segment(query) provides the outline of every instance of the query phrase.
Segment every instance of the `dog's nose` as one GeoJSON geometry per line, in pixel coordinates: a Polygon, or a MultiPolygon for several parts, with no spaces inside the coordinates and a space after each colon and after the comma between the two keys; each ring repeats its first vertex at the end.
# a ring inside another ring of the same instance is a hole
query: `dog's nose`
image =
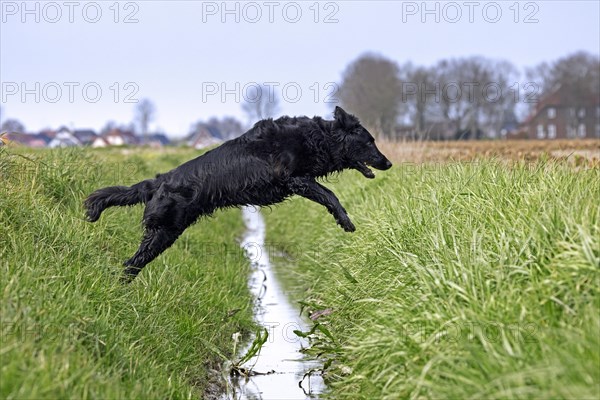
{"type": "Polygon", "coordinates": [[[386,170],[390,168],[391,168],[392,164],[388,159],[382,156],[378,159],[376,163],[370,164],[368,165],[370,165],[378,170],[386,170]]]}

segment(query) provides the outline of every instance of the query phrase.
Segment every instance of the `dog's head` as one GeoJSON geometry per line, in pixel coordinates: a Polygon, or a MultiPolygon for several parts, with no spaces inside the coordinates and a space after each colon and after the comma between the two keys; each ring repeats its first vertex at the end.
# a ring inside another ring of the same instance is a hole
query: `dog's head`
{"type": "Polygon", "coordinates": [[[393,165],[379,150],[376,145],[373,137],[360,123],[358,119],[353,115],[348,113],[340,107],[336,106],[334,113],[335,120],[333,125],[334,135],[338,136],[339,140],[342,145],[344,167],[356,169],[369,179],[376,177],[367,165],[379,170],[387,170],[393,165]]]}

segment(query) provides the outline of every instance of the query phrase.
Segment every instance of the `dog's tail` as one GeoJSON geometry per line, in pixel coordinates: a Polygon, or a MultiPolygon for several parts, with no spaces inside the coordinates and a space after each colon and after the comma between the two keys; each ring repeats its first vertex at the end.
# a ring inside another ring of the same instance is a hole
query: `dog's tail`
{"type": "Polygon", "coordinates": [[[88,221],[95,222],[100,218],[101,214],[106,208],[114,206],[128,206],[147,201],[151,197],[154,190],[154,179],[150,179],[138,183],[130,187],[124,186],[116,186],[108,187],[97,190],[88,196],[84,203],[88,221]]]}

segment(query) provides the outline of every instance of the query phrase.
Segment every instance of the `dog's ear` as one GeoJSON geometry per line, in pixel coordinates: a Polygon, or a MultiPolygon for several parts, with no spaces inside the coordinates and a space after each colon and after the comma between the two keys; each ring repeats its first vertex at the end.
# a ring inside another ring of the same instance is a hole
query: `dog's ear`
{"type": "Polygon", "coordinates": [[[352,116],[340,107],[336,105],[334,112],[335,123],[336,127],[343,129],[349,127],[353,122],[352,116]]]}

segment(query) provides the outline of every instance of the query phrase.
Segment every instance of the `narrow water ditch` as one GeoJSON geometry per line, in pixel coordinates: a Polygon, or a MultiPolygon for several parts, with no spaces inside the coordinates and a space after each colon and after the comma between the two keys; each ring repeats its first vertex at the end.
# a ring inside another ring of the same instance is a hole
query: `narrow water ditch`
{"type": "MultiPolygon", "coordinates": [[[[307,342],[294,334],[294,330],[308,331],[309,326],[299,314],[299,309],[292,305],[277,279],[270,261],[268,248],[265,244],[266,226],[258,208],[246,207],[242,209],[246,231],[240,244],[251,264],[252,273],[249,279],[249,286],[256,300],[255,317],[258,324],[267,329],[269,335],[258,356],[250,360],[244,367],[251,367],[254,374],[249,377],[239,376],[228,376],[227,392],[223,394],[222,399],[251,400],[268,400],[317,399],[325,387],[321,375],[317,373],[305,378],[306,373],[321,367],[317,362],[305,359],[299,349],[309,346],[307,342]]],[[[246,354],[249,344],[242,348],[240,355],[246,354]]]]}

